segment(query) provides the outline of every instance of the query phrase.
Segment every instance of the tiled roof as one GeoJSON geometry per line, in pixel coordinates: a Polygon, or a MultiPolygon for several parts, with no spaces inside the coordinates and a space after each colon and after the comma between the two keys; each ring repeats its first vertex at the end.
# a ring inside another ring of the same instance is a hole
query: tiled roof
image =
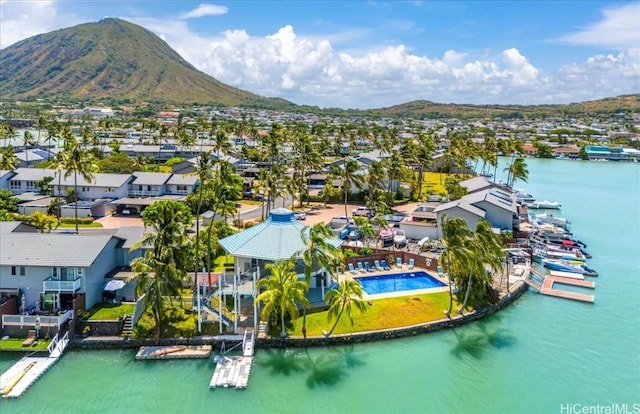
{"type": "MultiPolygon", "coordinates": [[[[295,219],[292,211],[282,208],[271,210],[269,218],[264,222],[236,234],[220,240],[220,245],[230,254],[234,256],[260,259],[271,261],[276,261],[282,259],[288,259],[305,248],[300,232],[309,227],[295,219]]],[[[344,241],[334,238],[327,241],[338,248],[344,241]]]]}
{"type": "Polygon", "coordinates": [[[110,235],[86,235],[82,234],[74,235],[55,233],[43,234],[23,233],[9,233],[2,235],[2,247],[0,251],[0,262],[4,265],[31,266],[89,267],[114,236],[110,235]]]}

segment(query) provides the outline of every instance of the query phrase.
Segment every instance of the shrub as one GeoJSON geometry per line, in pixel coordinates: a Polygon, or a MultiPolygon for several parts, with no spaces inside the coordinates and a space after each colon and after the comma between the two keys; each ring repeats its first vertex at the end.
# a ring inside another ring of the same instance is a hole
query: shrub
{"type": "MultiPolygon", "coordinates": [[[[89,217],[85,217],[83,218],[79,217],[78,220],[78,224],[89,224],[93,223],[94,219],[89,217]]],[[[60,219],[60,222],[64,224],[75,224],[75,218],[73,217],[64,217],[60,219]]]]}
{"type": "Polygon", "coordinates": [[[141,340],[150,338],[153,336],[155,327],[155,321],[151,312],[147,311],[141,316],[135,325],[132,330],[132,338],[141,340]]]}
{"type": "Polygon", "coordinates": [[[361,249],[360,252],[361,255],[371,255],[373,251],[372,249],[368,247],[365,247],[361,249]]]}

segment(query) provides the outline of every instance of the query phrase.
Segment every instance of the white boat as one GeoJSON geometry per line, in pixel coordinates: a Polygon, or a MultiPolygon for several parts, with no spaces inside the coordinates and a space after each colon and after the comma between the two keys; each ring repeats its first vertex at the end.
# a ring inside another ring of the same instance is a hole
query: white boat
{"type": "Polygon", "coordinates": [[[561,208],[561,204],[557,202],[545,200],[543,201],[533,201],[535,202],[526,203],[527,208],[538,209],[559,209],[561,208]]]}
{"type": "Polygon", "coordinates": [[[529,193],[522,189],[514,189],[514,194],[516,197],[518,201],[525,203],[530,203],[535,202],[535,198],[529,193]]]}
{"type": "Polygon", "coordinates": [[[558,226],[566,228],[568,224],[570,224],[566,218],[557,217],[552,214],[542,213],[544,214],[535,214],[535,218],[539,223],[544,224],[551,224],[555,226],[558,226]]]}

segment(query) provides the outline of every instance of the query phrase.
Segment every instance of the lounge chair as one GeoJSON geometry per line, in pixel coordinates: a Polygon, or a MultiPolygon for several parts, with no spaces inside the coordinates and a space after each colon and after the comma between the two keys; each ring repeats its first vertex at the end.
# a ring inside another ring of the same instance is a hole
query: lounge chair
{"type": "Polygon", "coordinates": [[[357,265],[358,271],[363,273],[367,272],[366,271],[363,266],[362,262],[358,262],[357,265]]]}
{"type": "Polygon", "coordinates": [[[23,341],[22,346],[25,347],[32,346],[37,340],[36,330],[29,330],[28,333],[28,337],[23,341]]]}
{"type": "Polygon", "coordinates": [[[374,262],[374,266],[378,271],[382,271],[384,270],[382,266],[381,265],[379,260],[375,260],[374,262]]]}
{"type": "Polygon", "coordinates": [[[387,264],[386,260],[382,259],[381,262],[381,264],[384,270],[389,270],[391,269],[389,265],[387,264]]]}
{"type": "Polygon", "coordinates": [[[371,266],[367,260],[365,263],[364,261],[364,267],[367,272],[371,272],[374,270],[371,267],[371,266]]]}
{"type": "Polygon", "coordinates": [[[401,258],[399,257],[397,258],[396,259],[396,266],[401,269],[403,268],[403,263],[401,258]]]}
{"type": "Polygon", "coordinates": [[[357,271],[354,266],[353,263],[348,263],[348,267],[349,271],[353,274],[357,274],[357,271]]]}
{"type": "Polygon", "coordinates": [[[413,258],[411,259],[409,259],[408,265],[408,269],[413,269],[415,266],[415,262],[413,258]]]}

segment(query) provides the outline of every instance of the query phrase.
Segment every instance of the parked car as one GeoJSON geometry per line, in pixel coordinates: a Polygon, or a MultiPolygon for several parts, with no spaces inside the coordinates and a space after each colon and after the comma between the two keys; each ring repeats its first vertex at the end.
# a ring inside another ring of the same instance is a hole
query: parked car
{"type": "Polygon", "coordinates": [[[306,213],[302,211],[299,211],[294,213],[294,217],[298,220],[305,220],[306,218],[306,213]]]}
{"type": "Polygon", "coordinates": [[[365,206],[360,206],[353,210],[352,215],[355,216],[365,216],[370,218],[375,216],[375,210],[371,208],[363,207],[365,206]]]}

